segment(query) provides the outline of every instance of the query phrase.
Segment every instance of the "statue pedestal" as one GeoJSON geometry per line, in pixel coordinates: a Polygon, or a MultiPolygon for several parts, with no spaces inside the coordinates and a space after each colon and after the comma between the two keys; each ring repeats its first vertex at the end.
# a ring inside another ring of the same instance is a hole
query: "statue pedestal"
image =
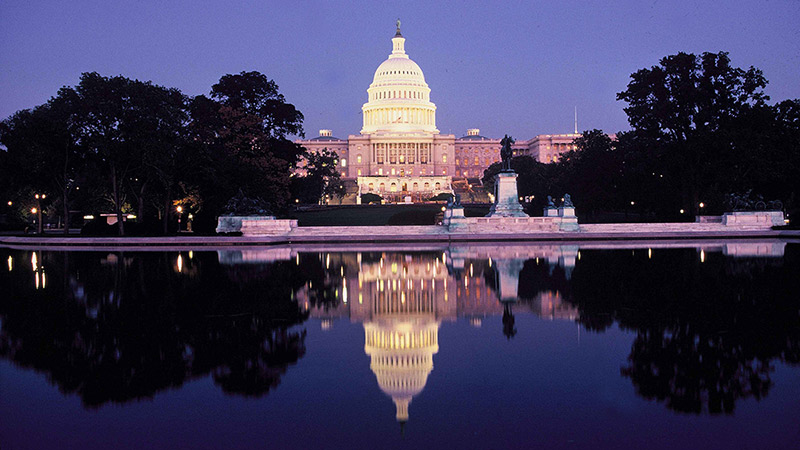
{"type": "Polygon", "coordinates": [[[495,181],[495,203],[493,204],[487,217],[528,217],[518,199],[517,180],[518,175],[514,172],[501,172],[497,174],[495,181]]]}
{"type": "Polygon", "coordinates": [[[543,212],[543,216],[546,217],[558,217],[559,215],[559,211],[557,208],[553,207],[546,207],[543,212]]]}

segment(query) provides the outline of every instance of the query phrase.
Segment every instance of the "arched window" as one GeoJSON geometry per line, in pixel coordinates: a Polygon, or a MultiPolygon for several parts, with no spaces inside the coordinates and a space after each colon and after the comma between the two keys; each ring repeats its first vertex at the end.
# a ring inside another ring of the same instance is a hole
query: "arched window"
{"type": "Polygon", "coordinates": [[[412,190],[414,191],[418,191],[419,187],[417,182],[414,182],[412,185],[412,190]]]}
{"type": "Polygon", "coordinates": [[[436,184],[435,182],[435,190],[439,190],[441,189],[441,185],[438,181],[436,184]]]}
{"type": "Polygon", "coordinates": [[[380,183],[379,188],[380,192],[384,192],[385,190],[385,183],[380,183]]]}
{"type": "Polygon", "coordinates": [[[361,164],[360,163],[362,162],[362,159],[361,155],[357,155],[357,163],[361,164]]]}
{"type": "Polygon", "coordinates": [[[390,192],[396,192],[397,190],[397,184],[393,182],[390,185],[390,192]]]}
{"type": "Polygon", "coordinates": [[[424,182],[424,190],[426,191],[430,190],[430,185],[427,181],[425,184],[424,182]]]}
{"type": "Polygon", "coordinates": [[[443,163],[447,163],[447,154],[442,154],[442,161],[443,163]]]}
{"type": "Polygon", "coordinates": [[[344,158],[342,158],[341,161],[341,167],[347,167],[347,160],[344,158]]]}
{"type": "Polygon", "coordinates": [[[369,183],[368,186],[368,191],[370,191],[370,192],[374,190],[374,185],[373,183],[369,183]]]}

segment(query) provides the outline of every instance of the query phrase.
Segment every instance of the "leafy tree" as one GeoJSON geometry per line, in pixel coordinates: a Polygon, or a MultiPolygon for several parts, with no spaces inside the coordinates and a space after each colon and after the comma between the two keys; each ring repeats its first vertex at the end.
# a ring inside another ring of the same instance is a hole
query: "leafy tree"
{"type": "Polygon", "coordinates": [[[27,192],[32,190],[38,193],[55,194],[61,203],[65,235],[69,231],[70,221],[70,207],[72,196],[79,180],[87,176],[84,150],[76,141],[75,119],[77,110],[75,91],[70,88],[62,88],[57,95],[46,103],[31,110],[22,110],[0,123],[0,141],[7,147],[6,180],[19,191],[27,192]]]}
{"type": "Polygon", "coordinates": [[[581,212],[591,217],[601,210],[608,211],[620,206],[623,197],[617,187],[620,181],[620,175],[622,167],[622,159],[610,137],[598,129],[586,131],[575,140],[576,149],[563,154],[557,165],[557,170],[561,172],[561,191],[571,194],[575,200],[579,202],[581,212]]]}
{"type": "Polygon", "coordinates": [[[181,146],[182,130],[186,116],[184,98],[180,91],[122,77],[104,77],[96,73],[84,73],[75,89],[80,106],[78,122],[79,142],[93,154],[99,167],[105,172],[105,180],[111,187],[112,202],[117,219],[119,236],[124,234],[122,215],[129,178],[142,179],[140,196],[147,183],[146,178],[151,171],[162,184],[166,199],[165,204],[169,204],[170,191],[176,173],[180,170],[175,163],[178,155],[173,151],[181,146]]]}
{"type": "Polygon", "coordinates": [[[303,157],[304,163],[301,168],[306,173],[302,176],[293,176],[291,184],[292,196],[304,203],[317,203],[325,197],[342,197],[345,193],[340,173],[337,169],[340,160],[336,153],[325,148],[317,152],[305,152],[303,157]]]}
{"type": "Polygon", "coordinates": [[[219,213],[226,202],[240,189],[249,197],[261,197],[268,201],[277,212],[283,209],[288,205],[290,168],[298,162],[303,148],[288,139],[291,134],[303,136],[302,114],[281,95],[276,84],[259,72],[243,72],[235,75],[225,75],[212,88],[210,97],[200,96],[194,98],[191,103],[192,122],[191,127],[193,139],[202,148],[197,151],[207,162],[206,167],[197,177],[208,215],[219,213]]]}
{"type": "Polygon", "coordinates": [[[638,170],[664,176],[666,187],[679,196],[680,202],[692,215],[697,212],[699,203],[710,196],[716,196],[733,187],[742,187],[744,181],[734,165],[741,161],[741,152],[746,150],[741,144],[741,119],[754,110],[765,107],[768,99],[763,90],[767,83],[760,70],[751,67],[747,70],[732,67],[727,53],[704,53],[699,57],[693,54],[681,53],[663,58],[657,66],[637,71],[625,91],[618,93],[617,99],[629,103],[625,110],[636,137],[625,142],[635,146],[631,151],[645,155],[645,165],[638,170]]]}

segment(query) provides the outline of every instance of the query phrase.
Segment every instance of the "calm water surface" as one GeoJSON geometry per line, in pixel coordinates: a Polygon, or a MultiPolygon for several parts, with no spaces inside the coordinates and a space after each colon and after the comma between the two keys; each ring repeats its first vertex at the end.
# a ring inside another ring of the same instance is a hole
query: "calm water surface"
{"type": "Polygon", "coordinates": [[[375,248],[280,247],[159,252],[71,251],[0,250],[0,449],[77,448],[621,448],[799,448],[800,419],[800,244],[777,241],[665,244],[495,245],[375,248]]]}

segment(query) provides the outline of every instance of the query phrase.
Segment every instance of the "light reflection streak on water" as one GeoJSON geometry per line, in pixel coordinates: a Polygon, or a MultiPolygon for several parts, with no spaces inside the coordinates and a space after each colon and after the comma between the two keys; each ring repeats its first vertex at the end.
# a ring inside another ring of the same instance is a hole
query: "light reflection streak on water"
{"type": "Polygon", "coordinates": [[[8,266],[8,270],[10,273],[13,269],[13,257],[11,256],[9,256],[7,262],[8,266]]]}

